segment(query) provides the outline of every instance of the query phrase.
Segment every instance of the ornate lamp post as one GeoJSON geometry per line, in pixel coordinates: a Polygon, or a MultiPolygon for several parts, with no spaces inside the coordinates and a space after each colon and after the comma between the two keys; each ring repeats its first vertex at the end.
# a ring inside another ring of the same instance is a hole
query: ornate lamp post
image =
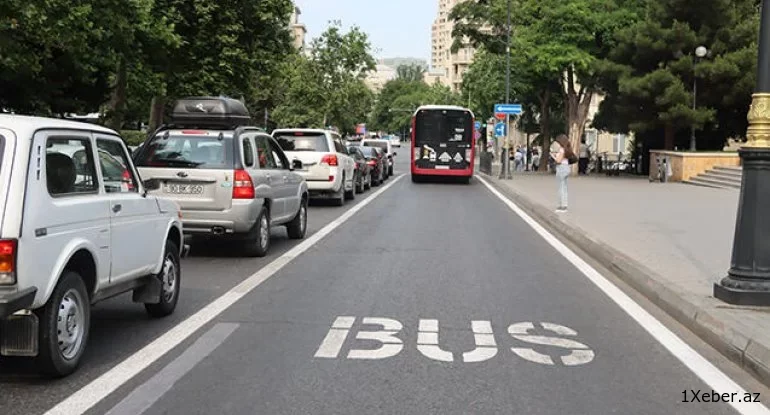
{"type": "Polygon", "coordinates": [[[770,0],[763,0],[762,5],[759,41],[758,72],[756,89],[748,115],[747,144],[739,152],[743,164],[742,183],[733,248],[731,266],[726,277],[714,286],[714,297],[731,304],[770,306],[770,217],[767,210],[770,205],[770,0]]]}
{"type": "MultiPolygon", "coordinates": [[[[709,52],[705,46],[698,46],[695,50],[695,54],[696,58],[693,65],[693,112],[695,112],[697,103],[697,77],[695,73],[695,63],[700,59],[706,57],[709,52]]],[[[695,127],[695,123],[694,121],[691,127],[690,150],[695,152],[697,149],[695,127]]]]}

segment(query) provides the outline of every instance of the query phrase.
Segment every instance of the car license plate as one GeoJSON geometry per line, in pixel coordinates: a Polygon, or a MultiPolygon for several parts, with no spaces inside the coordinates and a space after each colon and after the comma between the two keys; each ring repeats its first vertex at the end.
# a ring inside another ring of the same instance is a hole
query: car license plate
{"type": "Polygon", "coordinates": [[[197,195],[203,193],[203,185],[172,184],[168,184],[165,188],[165,193],[178,194],[188,194],[197,195]]]}

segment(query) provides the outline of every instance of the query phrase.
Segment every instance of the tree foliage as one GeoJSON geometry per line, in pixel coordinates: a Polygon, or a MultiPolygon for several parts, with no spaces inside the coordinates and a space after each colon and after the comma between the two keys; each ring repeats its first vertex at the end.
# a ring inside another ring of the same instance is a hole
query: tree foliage
{"type": "Polygon", "coordinates": [[[410,64],[408,65],[399,65],[397,69],[397,79],[408,81],[422,81],[426,70],[424,66],[417,64],[410,64]]]}
{"type": "Polygon", "coordinates": [[[371,116],[370,123],[371,129],[392,132],[408,131],[410,124],[411,117],[418,107],[424,105],[463,105],[462,98],[459,94],[453,93],[449,87],[439,84],[429,85],[421,80],[394,79],[386,83],[379,96],[371,116]]]}
{"type": "Polygon", "coordinates": [[[600,127],[615,131],[635,131],[650,139],[665,136],[666,140],[656,145],[671,148],[675,146],[687,148],[691,126],[695,125],[698,130],[698,149],[722,149],[727,138],[741,137],[746,133],[747,122],[745,114],[749,105],[756,72],[756,35],[758,31],[758,14],[753,0],[667,0],[647,2],[646,19],[619,31],[617,38],[618,43],[611,53],[603,74],[604,87],[608,94],[595,123],[600,127]],[[694,50],[701,45],[706,46],[711,52],[706,58],[696,61],[694,50]],[[697,108],[692,110],[694,77],[698,79],[697,108]]]}
{"type": "Polygon", "coordinates": [[[281,99],[273,113],[273,118],[280,126],[299,126],[320,128],[330,126],[334,126],[347,133],[351,133],[357,123],[365,121],[373,104],[373,95],[363,82],[368,71],[374,69],[375,65],[367,35],[356,27],[344,34],[339,23],[335,22],[319,37],[312,41],[310,56],[296,55],[283,65],[280,86],[281,99]]]}

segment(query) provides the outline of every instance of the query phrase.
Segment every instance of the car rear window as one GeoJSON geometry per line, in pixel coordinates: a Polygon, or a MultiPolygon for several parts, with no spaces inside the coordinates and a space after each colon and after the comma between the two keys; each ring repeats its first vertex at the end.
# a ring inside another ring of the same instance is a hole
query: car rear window
{"type": "Polygon", "coordinates": [[[388,147],[388,143],[384,142],[368,141],[369,142],[364,142],[363,145],[365,147],[376,147],[381,149],[385,152],[387,152],[388,147]]]}
{"type": "Polygon", "coordinates": [[[329,152],[330,151],[327,138],[325,134],[321,133],[289,132],[283,132],[275,135],[274,137],[284,151],[302,151],[325,152],[329,152]]]}
{"type": "Polygon", "coordinates": [[[360,149],[363,153],[365,157],[377,157],[377,155],[375,151],[372,147],[361,147],[360,149]]]}
{"type": "Polygon", "coordinates": [[[166,136],[158,135],[146,144],[137,156],[136,165],[140,167],[196,168],[201,169],[234,169],[234,162],[232,138],[222,138],[211,136],[175,135],[166,136]]]}

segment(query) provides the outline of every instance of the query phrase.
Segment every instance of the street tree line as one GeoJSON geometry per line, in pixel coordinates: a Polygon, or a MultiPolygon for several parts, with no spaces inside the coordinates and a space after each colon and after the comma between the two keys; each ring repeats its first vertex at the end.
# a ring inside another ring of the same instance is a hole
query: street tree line
{"type": "MultiPolygon", "coordinates": [[[[545,139],[566,131],[575,146],[585,129],[591,101],[596,96],[604,97],[592,126],[598,129],[619,133],[632,133],[645,148],[688,148],[691,126],[697,130],[698,150],[721,150],[728,139],[744,137],[747,125],[746,117],[755,76],[759,12],[756,0],[512,0],[512,38],[510,47],[512,100],[524,104],[524,129],[536,127],[545,139]],[[710,53],[702,59],[695,58],[695,49],[704,45],[710,53]],[[697,107],[693,109],[693,82],[697,79],[697,107]]],[[[457,23],[453,34],[455,50],[468,43],[480,49],[463,81],[463,94],[470,95],[472,108],[479,118],[490,118],[493,105],[505,99],[507,0],[482,1],[467,1],[456,6],[450,17],[457,23]]]]}
{"type": "Polygon", "coordinates": [[[104,113],[103,123],[115,129],[128,128],[149,120],[151,104],[161,109],[174,98],[196,95],[230,96],[244,101],[258,122],[267,113],[270,125],[338,126],[351,129],[369,114],[374,97],[363,84],[363,77],[375,66],[367,36],[356,27],[344,34],[338,22],[332,22],[326,32],[312,41],[309,54],[294,49],[288,26],[293,6],[291,0],[262,0],[258,2],[186,0],[79,0],[6,0],[0,6],[0,111],[60,117],[66,114],[104,113]]]}

